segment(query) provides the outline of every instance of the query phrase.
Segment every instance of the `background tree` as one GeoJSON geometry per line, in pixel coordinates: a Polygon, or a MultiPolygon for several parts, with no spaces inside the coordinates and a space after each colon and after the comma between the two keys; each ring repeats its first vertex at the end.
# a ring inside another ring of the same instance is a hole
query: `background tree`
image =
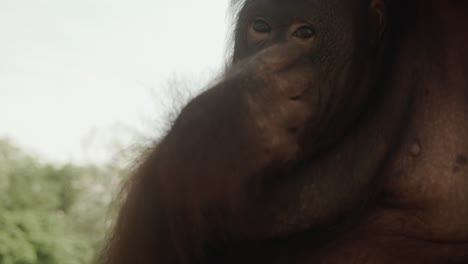
{"type": "Polygon", "coordinates": [[[64,165],[58,166],[43,162],[26,153],[6,140],[0,140],[0,264],[82,264],[91,262],[100,246],[109,225],[109,205],[113,191],[117,189],[119,178],[126,173],[116,166],[88,166],[64,165]]]}

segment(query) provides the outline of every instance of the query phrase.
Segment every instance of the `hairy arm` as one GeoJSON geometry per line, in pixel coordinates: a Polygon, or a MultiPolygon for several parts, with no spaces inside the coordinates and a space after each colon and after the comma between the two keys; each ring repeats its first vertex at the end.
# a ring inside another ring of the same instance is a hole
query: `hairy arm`
{"type": "MultiPolygon", "coordinates": [[[[281,82],[269,79],[295,62],[301,56],[294,47],[288,53],[283,46],[263,53],[248,61],[241,62],[230,70],[221,82],[192,100],[181,112],[170,131],[132,176],[126,198],[118,219],[111,242],[108,247],[105,263],[187,263],[197,259],[202,260],[207,249],[213,249],[224,242],[248,236],[253,227],[249,213],[262,209],[259,202],[262,182],[269,171],[279,171],[293,161],[298,154],[297,129],[307,118],[305,103],[290,99],[288,94],[281,90],[281,82]]],[[[290,81],[299,85],[304,81],[300,78],[290,81]]]]}

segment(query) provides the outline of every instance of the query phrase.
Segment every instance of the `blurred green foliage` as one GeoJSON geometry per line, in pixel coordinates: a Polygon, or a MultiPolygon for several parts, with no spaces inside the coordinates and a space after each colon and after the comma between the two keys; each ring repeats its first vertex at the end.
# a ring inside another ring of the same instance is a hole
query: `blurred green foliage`
{"type": "Polygon", "coordinates": [[[68,165],[56,166],[39,161],[8,142],[0,140],[0,264],[91,264],[100,247],[110,223],[109,205],[123,172],[117,167],[105,166],[101,167],[68,165]]]}

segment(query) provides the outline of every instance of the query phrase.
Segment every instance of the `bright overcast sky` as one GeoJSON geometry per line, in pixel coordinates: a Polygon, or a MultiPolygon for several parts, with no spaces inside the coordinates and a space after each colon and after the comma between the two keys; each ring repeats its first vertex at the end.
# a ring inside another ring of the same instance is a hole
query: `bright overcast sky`
{"type": "MultiPolygon", "coordinates": [[[[192,79],[196,84],[193,89],[199,88],[199,82],[222,67],[227,42],[228,20],[227,12],[228,0],[38,0],[0,0],[0,138],[6,137],[48,159],[59,161],[80,161],[84,160],[83,143],[94,131],[106,131],[112,137],[119,138],[118,129],[113,132],[116,125],[141,126],[145,116],[156,117],[165,111],[164,105],[160,104],[170,96],[167,83],[174,79],[192,79]]],[[[104,157],[87,153],[87,160],[104,157]]]]}

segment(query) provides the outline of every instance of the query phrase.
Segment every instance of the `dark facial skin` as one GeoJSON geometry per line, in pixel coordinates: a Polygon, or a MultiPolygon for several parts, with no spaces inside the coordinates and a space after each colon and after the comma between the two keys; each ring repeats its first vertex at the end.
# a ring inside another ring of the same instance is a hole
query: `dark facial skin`
{"type": "MultiPolygon", "coordinates": [[[[312,114],[307,123],[309,131],[307,137],[311,144],[309,148],[318,149],[342,137],[342,130],[355,121],[356,112],[361,111],[369,97],[377,92],[374,86],[379,75],[378,71],[382,49],[382,36],[384,29],[384,20],[382,7],[374,8],[363,6],[357,8],[343,2],[337,5],[333,0],[317,5],[318,1],[296,1],[294,5],[287,1],[248,1],[240,12],[233,58],[234,62],[253,58],[258,67],[262,67],[259,52],[269,48],[276,48],[286,55],[273,62],[263,62],[268,65],[272,63],[286,67],[297,67],[290,70],[292,76],[281,77],[276,80],[270,80],[268,85],[282,82],[293,82],[297,79],[307,79],[303,85],[288,84],[289,89],[298,89],[295,99],[306,102],[312,114]],[[334,10],[336,16],[331,19],[325,10],[334,10]],[[334,122],[339,118],[341,122],[334,122]]],[[[265,76],[276,72],[264,71],[265,76]]],[[[270,54],[264,57],[275,55],[275,51],[270,54]]]]}
{"type": "MultiPolygon", "coordinates": [[[[403,218],[414,225],[421,218],[389,213],[386,209],[404,205],[407,200],[422,198],[403,187],[412,185],[393,175],[394,170],[407,171],[405,156],[401,154],[410,135],[408,113],[414,112],[416,87],[406,75],[416,63],[406,51],[411,49],[409,34],[396,35],[389,16],[390,8],[382,0],[326,0],[247,0],[239,11],[232,64],[218,83],[195,98],[184,108],[168,133],[134,173],[129,183],[127,193],[111,238],[101,260],[105,264],[147,263],[421,263],[423,254],[395,250],[399,244],[407,242],[398,239],[373,251],[387,238],[402,230],[398,220],[403,218]]],[[[457,150],[457,175],[466,175],[463,148],[457,150]]],[[[422,142],[411,145],[410,152],[417,156],[421,154],[422,142]]],[[[460,135],[453,131],[449,134],[459,139],[460,135]]]]}

